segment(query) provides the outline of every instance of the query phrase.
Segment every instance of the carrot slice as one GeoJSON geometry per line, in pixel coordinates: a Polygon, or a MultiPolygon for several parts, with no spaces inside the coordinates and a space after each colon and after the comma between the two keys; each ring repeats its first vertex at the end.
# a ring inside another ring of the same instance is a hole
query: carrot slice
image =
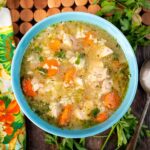
{"type": "Polygon", "coordinates": [[[91,35],[93,35],[89,32],[87,32],[85,38],[83,40],[83,45],[84,47],[89,46],[93,44],[93,42],[90,38],[91,35]]]}
{"type": "Polygon", "coordinates": [[[117,92],[115,91],[111,91],[113,92],[110,92],[106,94],[102,97],[103,103],[106,107],[113,110],[117,108],[119,106],[120,102],[120,98],[117,92]]]}
{"type": "Polygon", "coordinates": [[[25,94],[25,95],[33,97],[36,95],[36,92],[34,91],[33,90],[31,82],[32,81],[28,79],[24,79],[22,82],[22,87],[25,94]]]}
{"type": "Polygon", "coordinates": [[[108,114],[105,112],[98,114],[96,118],[95,117],[95,121],[100,123],[105,121],[108,117],[108,114]]]}
{"type": "Polygon", "coordinates": [[[64,78],[64,82],[67,84],[71,84],[73,82],[76,71],[75,67],[71,67],[73,68],[69,68],[66,72],[64,78]]]}
{"type": "Polygon", "coordinates": [[[48,64],[48,66],[59,66],[60,65],[58,61],[59,60],[53,59],[49,59],[51,60],[46,60],[44,63],[44,64],[48,64]]]}
{"type": "Polygon", "coordinates": [[[64,109],[60,115],[59,120],[59,124],[60,126],[64,126],[68,124],[70,120],[72,108],[72,106],[73,105],[69,104],[65,106],[64,109]]]}
{"type": "Polygon", "coordinates": [[[56,59],[50,59],[52,60],[47,60],[43,63],[43,67],[46,63],[49,67],[48,70],[48,76],[51,77],[57,74],[58,73],[60,64],[59,63],[56,59]]]}
{"type": "Polygon", "coordinates": [[[50,41],[49,45],[48,45],[50,49],[51,50],[55,52],[60,50],[61,43],[60,40],[56,39],[51,41],[50,41]]]}

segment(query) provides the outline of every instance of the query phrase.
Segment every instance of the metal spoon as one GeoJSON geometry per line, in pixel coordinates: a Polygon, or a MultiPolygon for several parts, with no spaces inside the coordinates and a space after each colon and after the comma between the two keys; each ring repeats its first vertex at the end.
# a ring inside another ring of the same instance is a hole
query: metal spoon
{"type": "Polygon", "coordinates": [[[142,87],[147,94],[147,100],[143,110],[143,112],[136,128],[134,134],[131,139],[127,146],[126,150],[135,150],[137,142],[140,132],[142,125],[144,121],[144,119],[146,115],[150,102],[150,60],[148,60],[144,62],[141,68],[140,73],[140,83],[142,87]]]}

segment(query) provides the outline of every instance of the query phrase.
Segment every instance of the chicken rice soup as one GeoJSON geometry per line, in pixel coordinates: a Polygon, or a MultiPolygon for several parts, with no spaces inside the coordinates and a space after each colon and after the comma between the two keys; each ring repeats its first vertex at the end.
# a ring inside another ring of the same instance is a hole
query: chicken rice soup
{"type": "Polygon", "coordinates": [[[87,128],[99,123],[101,123],[108,119],[120,105],[126,93],[130,76],[128,64],[123,52],[115,39],[105,31],[98,27],[90,24],[74,21],[60,23],[50,26],[36,35],[30,43],[24,56],[21,68],[21,83],[24,94],[32,110],[49,123],[63,128],[72,129],[78,129],[87,128]]]}

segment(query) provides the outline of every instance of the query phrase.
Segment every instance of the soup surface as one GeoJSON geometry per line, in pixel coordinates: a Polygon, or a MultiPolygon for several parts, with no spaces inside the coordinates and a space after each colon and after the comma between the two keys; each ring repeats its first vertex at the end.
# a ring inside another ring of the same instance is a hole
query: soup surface
{"type": "Polygon", "coordinates": [[[24,56],[21,69],[21,83],[24,94],[31,108],[42,118],[51,124],[61,127],[71,129],[78,129],[87,128],[99,123],[101,123],[108,119],[120,105],[126,93],[129,80],[129,70],[127,61],[118,43],[105,31],[96,26],[81,22],[72,21],[70,22],[62,22],[49,27],[41,32],[36,36],[33,39],[30,43],[24,56]]]}

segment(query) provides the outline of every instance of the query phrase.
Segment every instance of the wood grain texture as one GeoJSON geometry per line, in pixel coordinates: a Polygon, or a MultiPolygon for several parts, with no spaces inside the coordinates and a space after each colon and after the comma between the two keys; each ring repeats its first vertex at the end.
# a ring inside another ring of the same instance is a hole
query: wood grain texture
{"type": "Polygon", "coordinates": [[[20,6],[23,8],[32,8],[33,6],[33,0],[20,0],[20,6]]]}
{"type": "Polygon", "coordinates": [[[61,0],[62,5],[65,7],[69,7],[73,6],[74,2],[74,0],[61,0]]]}
{"type": "Polygon", "coordinates": [[[17,24],[19,28],[22,28],[21,25],[26,25],[26,21],[27,22],[33,25],[47,17],[61,12],[65,12],[76,11],[94,13],[92,14],[96,13],[97,10],[99,10],[99,6],[97,5],[93,5],[89,4],[92,3],[92,0],[69,0],[7,0],[7,7],[10,9],[11,13],[12,20],[14,24],[15,34],[19,39],[20,40],[23,36],[26,33],[24,32],[18,32],[17,29],[18,29],[16,25],[17,24]]]}
{"type": "Polygon", "coordinates": [[[57,8],[61,6],[61,1],[59,0],[48,0],[48,7],[51,8],[57,8]]]}
{"type": "Polygon", "coordinates": [[[34,19],[37,23],[38,22],[42,20],[47,17],[47,14],[45,10],[41,9],[37,9],[34,13],[34,19]]]}
{"type": "Polygon", "coordinates": [[[74,10],[70,7],[66,7],[62,8],[61,12],[72,12],[74,10]]]}
{"type": "Polygon", "coordinates": [[[34,5],[37,9],[41,9],[46,7],[47,5],[47,0],[34,0],[34,5]]]}
{"type": "Polygon", "coordinates": [[[146,25],[150,25],[150,12],[147,12],[143,14],[142,17],[142,22],[146,25]]]}
{"type": "Polygon", "coordinates": [[[13,23],[13,29],[15,34],[17,34],[19,31],[19,27],[17,23],[13,23]]]}
{"type": "Polygon", "coordinates": [[[84,12],[88,12],[88,9],[84,6],[77,6],[75,9],[75,11],[84,12]]]}
{"type": "Polygon", "coordinates": [[[23,35],[24,34],[32,27],[32,24],[28,22],[23,22],[20,26],[20,31],[23,35]]]}
{"type": "Polygon", "coordinates": [[[47,15],[48,16],[52,16],[52,15],[60,13],[60,10],[57,8],[50,8],[49,10],[48,8],[47,15]]]}
{"type": "Polygon", "coordinates": [[[21,20],[26,21],[31,21],[33,18],[33,12],[29,9],[23,9],[20,14],[20,16],[21,20]]]}
{"type": "Polygon", "coordinates": [[[7,0],[7,4],[6,4],[8,8],[14,9],[19,7],[19,0],[7,0]]]}
{"type": "Polygon", "coordinates": [[[12,22],[17,22],[19,20],[20,16],[19,12],[15,9],[13,9],[9,12],[11,13],[12,22]]]}
{"type": "Polygon", "coordinates": [[[88,0],[75,0],[75,4],[78,6],[83,6],[87,4],[88,0]]]}
{"type": "Polygon", "coordinates": [[[88,10],[89,13],[96,14],[96,12],[97,12],[101,9],[99,5],[95,4],[91,5],[89,5],[88,10]]]}

